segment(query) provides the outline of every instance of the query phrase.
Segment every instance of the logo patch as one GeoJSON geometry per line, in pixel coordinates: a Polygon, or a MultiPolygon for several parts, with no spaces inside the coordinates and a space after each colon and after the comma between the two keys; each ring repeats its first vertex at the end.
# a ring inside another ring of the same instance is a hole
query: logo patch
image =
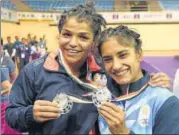
{"type": "Polygon", "coordinates": [[[39,59],[34,62],[34,66],[36,66],[44,62],[44,58],[40,58],[42,59],[39,59]]]}
{"type": "Polygon", "coordinates": [[[144,105],[143,105],[140,110],[138,120],[139,125],[142,127],[147,127],[149,123],[150,112],[150,108],[148,104],[144,105]]]}

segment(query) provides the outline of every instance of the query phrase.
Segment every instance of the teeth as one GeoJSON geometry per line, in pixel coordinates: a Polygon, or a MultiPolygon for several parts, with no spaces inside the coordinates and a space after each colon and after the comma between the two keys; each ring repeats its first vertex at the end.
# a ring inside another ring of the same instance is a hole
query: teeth
{"type": "Polygon", "coordinates": [[[73,53],[78,53],[78,51],[72,50],[68,50],[68,52],[73,53]]]}
{"type": "Polygon", "coordinates": [[[121,76],[127,73],[129,71],[127,70],[123,70],[122,72],[116,73],[117,76],[121,76]]]}

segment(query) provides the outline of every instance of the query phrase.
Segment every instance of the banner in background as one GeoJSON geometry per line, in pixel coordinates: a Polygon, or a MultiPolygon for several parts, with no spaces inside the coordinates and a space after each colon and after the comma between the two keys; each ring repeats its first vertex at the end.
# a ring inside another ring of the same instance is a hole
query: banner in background
{"type": "Polygon", "coordinates": [[[179,12],[177,11],[173,12],[132,12],[124,13],[120,12],[106,13],[101,14],[107,19],[108,23],[119,23],[124,22],[131,23],[129,22],[133,23],[137,23],[154,22],[179,22],[179,12]]]}
{"type": "MultiPolygon", "coordinates": [[[[107,21],[107,23],[144,23],[167,22],[179,22],[179,11],[163,11],[161,12],[100,12],[102,15],[107,21]]],[[[4,20],[12,21],[27,20],[49,20],[53,22],[53,23],[57,23],[60,18],[61,14],[61,13],[40,12],[17,12],[2,8],[1,15],[1,19],[4,20]]]]}
{"type": "MultiPolygon", "coordinates": [[[[172,12],[126,12],[128,13],[120,12],[100,12],[107,21],[107,23],[137,23],[154,22],[179,22],[179,13],[178,11],[172,12]]],[[[18,12],[18,19],[24,20],[22,19],[29,20],[27,19],[34,20],[34,19],[41,20],[51,20],[55,23],[57,23],[60,18],[61,13],[43,13],[25,12],[18,12]]]]}
{"type": "Polygon", "coordinates": [[[1,20],[9,21],[16,22],[18,21],[17,14],[17,12],[3,8],[1,6],[1,20]]]}

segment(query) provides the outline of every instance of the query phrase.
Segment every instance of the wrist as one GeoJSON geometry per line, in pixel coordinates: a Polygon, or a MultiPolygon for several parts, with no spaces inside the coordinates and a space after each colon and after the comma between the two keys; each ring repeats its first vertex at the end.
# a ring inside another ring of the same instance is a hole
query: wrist
{"type": "Polygon", "coordinates": [[[131,132],[127,127],[124,133],[124,134],[129,135],[130,135],[130,131],[131,132]]]}

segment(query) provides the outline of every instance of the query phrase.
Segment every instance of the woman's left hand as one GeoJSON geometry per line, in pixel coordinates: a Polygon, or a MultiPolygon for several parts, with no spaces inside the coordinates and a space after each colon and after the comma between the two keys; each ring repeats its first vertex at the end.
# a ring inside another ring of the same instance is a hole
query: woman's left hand
{"type": "Polygon", "coordinates": [[[126,127],[125,122],[125,112],[120,108],[114,104],[107,102],[103,104],[99,107],[99,113],[107,123],[110,131],[111,131],[112,134],[129,134],[130,132],[130,130],[126,127]]]}
{"type": "Polygon", "coordinates": [[[152,73],[150,74],[151,78],[150,83],[151,86],[158,86],[170,89],[171,87],[170,81],[170,77],[166,74],[162,72],[158,72],[160,73],[152,73]]]}

